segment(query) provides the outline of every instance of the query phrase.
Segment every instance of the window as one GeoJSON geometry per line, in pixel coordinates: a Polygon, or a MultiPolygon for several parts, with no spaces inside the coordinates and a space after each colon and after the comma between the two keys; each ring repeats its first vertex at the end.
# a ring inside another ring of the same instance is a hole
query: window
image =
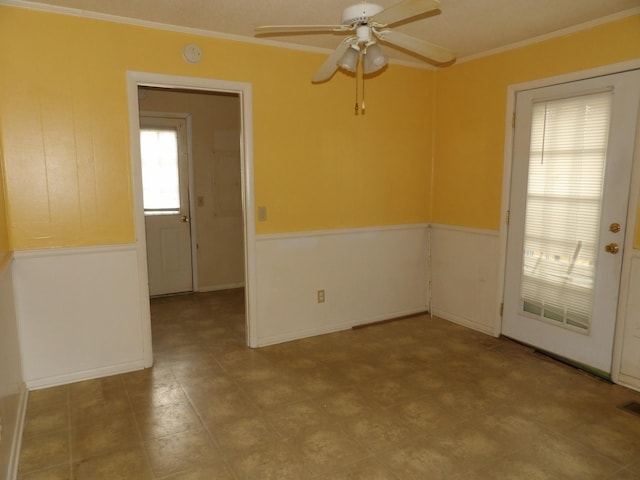
{"type": "Polygon", "coordinates": [[[544,101],[533,106],[528,178],[523,265],[521,291],[524,311],[543,319],[586,331],[590,322],[598,247],[600,219],[612,93],[607,91],[576,97],[544,101]]]}
{"type": "Polygon", "coordinates": [[[180,196],[178,158],[178,146],[177,131],[173,129],[141,128],[140,136],[144,211],[146,215],[152,215],[175,214],[180,212],[180,196]]]}

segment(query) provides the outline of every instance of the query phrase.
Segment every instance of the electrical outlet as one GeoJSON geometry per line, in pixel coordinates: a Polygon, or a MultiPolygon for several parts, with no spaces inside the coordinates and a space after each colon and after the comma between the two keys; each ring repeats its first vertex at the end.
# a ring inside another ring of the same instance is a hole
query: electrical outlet
{"type": "Polygon", "coordinates": [[[324,303],[325,301],[325,290],[318,290],[317,293],[317,302],[320,303],[324,303]]]}

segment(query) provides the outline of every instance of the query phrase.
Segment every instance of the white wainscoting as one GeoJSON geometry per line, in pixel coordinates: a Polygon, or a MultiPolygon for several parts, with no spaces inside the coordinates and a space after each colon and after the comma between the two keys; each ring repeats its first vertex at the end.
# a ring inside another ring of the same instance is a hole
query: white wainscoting
{"type": "Polygon", "coordinates": [[[617,382],[640,391],[640,293],[640,251],[634,250],[631,257],[626,286],[624,286],[625,280],[623,278],[623,288],[625,288],[626,300],[625,305],[621,306],[618,319],[621,337],[620,358],[619,363],[620,367],[617,382]]]}
{"type": "Polygon", "coordinates": [[[266,345],[349,328],[353,326],[426,311],[428,306],[428,224],[399,226],[256,236],[257,301],[257,336],[259,345],[266,345]],[[317,290],[325,290],[325,303],[317,303],[317,290]]]}
{"type": "Polygon", "coordinates": [[[497,330],[496,326],[499,321],[498,280],[499,250],[499,231],[483,230],[437,224],[432,224],[430,237],[431,253],[431,308],[434,315],[494,336],[497,330]]]}
{"type": "Polygon", "coordinates": [[[17,478],[17,471],[20,448],[20,443],[28,395],[22,376],[18,336],[17,322],[14,305],[14,295],[11,264],[10,260],[0,267],[0,418],[2,422],[2,432],[0,440],[0,479],[12,479],[17,478]]]}
{"type": "Polygon", "coordinates": [[[29,390],[140,369],[151,365],[150,332],[147,280],[140,275],[141,270],[136,245],[130,245],[16,252],[14,264],[14,284],[24,378],[29,390]]]}

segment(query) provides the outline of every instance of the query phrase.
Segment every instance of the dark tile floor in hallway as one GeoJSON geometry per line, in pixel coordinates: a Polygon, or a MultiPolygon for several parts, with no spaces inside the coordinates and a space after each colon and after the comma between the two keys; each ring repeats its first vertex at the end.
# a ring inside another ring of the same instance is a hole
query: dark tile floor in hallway
{"type": "Polygon", "coordinates": [[[640,394],[547,359],[528,348],[503,339],[496,339],[437,318],[422,316],[253,350],[246,348],[242,289],[153,299],[151,303],[155,366],[151,369],[30,392],[19,473],[20,480],[116,480],[120,479],[207,480],[347,480],[483,480],[488,479],[625,480],[640,479],[640,417],[617,408],[628,401],[640,401],[640,394]]]}

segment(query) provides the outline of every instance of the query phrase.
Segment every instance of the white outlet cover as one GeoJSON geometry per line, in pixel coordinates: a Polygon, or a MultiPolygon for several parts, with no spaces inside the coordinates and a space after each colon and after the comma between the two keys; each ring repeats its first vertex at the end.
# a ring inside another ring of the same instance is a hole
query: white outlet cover
{"type": "Polygon", "coordinates": [[[202,50],[198,45],[194,44],[187,44],[183,49],[183,56],[186,61],[190,63],[197,63],[201,60],[202,56],[202,50]]]}

